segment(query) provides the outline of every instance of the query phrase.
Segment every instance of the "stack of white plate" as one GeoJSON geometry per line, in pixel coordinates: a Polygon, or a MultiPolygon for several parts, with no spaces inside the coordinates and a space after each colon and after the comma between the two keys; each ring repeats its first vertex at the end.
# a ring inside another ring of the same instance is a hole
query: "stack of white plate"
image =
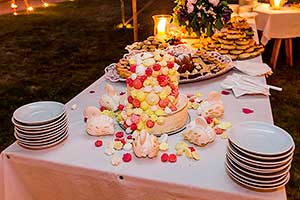
{"type": "Polygon", "coordinates": [[[16,138],[19,145],[25,148],[32,149],[42,149],[51,147],[57,145],[68,137],[68,122],[66,112],[63,104],[58,102],[48,101],[39,101],[41,102],[36,102],[25,105],[17,109],[13,114],[12,121],[15,126],[14,130],[14,134],[16,138]]]}
{"type": "Polygon", "coordinates": [[[258,190],[274,190],[285,185],[289,180],[289,171],[291,167],[295,145],[291,136],[284,130],[274,125],[261,122],[250,121],[241,123],[235,126],[229,131],[230,137],[228,142],[225,167],[228,175],[236,182],[248,188],[258,190]]]}

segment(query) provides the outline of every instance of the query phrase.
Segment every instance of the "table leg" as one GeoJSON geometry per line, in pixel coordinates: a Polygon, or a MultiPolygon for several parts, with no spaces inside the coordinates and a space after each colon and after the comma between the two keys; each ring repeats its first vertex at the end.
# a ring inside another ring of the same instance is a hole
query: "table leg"
{"type": "Polygon", "coordinates": [[[271,58],[270,65],[274,70],[276,67],[278,57],[280,49],[282,39],[275,39],[275,43],[274,44],[271,58]]]}
{"type": "Polygon", "coordinates": [[[293,66],[293,60],[292,45],[292,38],[287,38],[289,39],[285,39],[285,46],[286,58],[286,62],[289,66],[293,66]]]}
{"type": "Polygon", "coordinates": [[[137,14],[137,0],[132,0],[132,10],[133,18],[134,34],[134,40],[135,42],[138,41],[138,29],[137,14]]]}

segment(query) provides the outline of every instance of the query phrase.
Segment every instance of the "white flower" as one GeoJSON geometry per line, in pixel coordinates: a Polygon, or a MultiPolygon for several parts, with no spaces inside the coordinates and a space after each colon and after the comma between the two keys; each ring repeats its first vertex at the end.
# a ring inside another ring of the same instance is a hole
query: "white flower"
{"type": "Polygon", "coordinates": [[[209,4],[210,2],[215,8],[219,3],[221,1],[218,0],[209,0],[209,4]]]}

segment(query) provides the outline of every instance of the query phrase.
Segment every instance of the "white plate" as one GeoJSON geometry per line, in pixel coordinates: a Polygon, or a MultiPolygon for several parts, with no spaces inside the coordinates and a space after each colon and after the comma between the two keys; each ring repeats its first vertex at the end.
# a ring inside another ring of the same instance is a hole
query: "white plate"
{"type": "Polygon", "coordinates": [[[250,158],[245,155],[244,155],[233,147],[229,142],[227,146],[227,147],[232,154],[233,156],[242,161],[251,165],[253,165],[261,167],[269,168],[281,166],[287,163],[293,159],[293,153],[281,160],[272,161],[272,160],[265,161],[261,161],[250,158]]]}
{"type": "Polygon", "coordinates": [[[235,181],[243,186],[244,186],[250,189],[262,191],[268,191],[277,189],[283,186],[289,181],[290,176],[288,173],[288,176],[280,182],[281,183],[275,184],[263,185],[263,186],[247,182],[248,181],[242,180],[235,175],[230,171],[226,165],[225,166],[226,171],[230,178],[231,178],[235,181]]]}
{"type": "Polygon", "coordinates": [[[284,154],[276,156],[261,156],[254,154],[248,152],[235,145],[233,144],[235,143],[230,142],[230,138],[228,141],[232,147],[236,148],[235,149],[251,159],[255,160],[259,160],[265,162],[270,162],[274,161],[283,160],[292,155],[296,146],[293,146],[292,149],[284,154]]]}
{"type": "Polygon", "coordinates": [[[23,135],[17,131],[15,130],[14,134],[15,134],[16,139],[26,142],[37,141],[42,142],[40,141],[48,140],[58,135],[62,134],[62,132],[63,132],[68,128],[67,123],[66,125],[57,130],[54,131],[49,133],[46,135],[42,135],[39,137],[24,137],[24,135],[23,135]]]}
{"type": "Polygon", "coordinates": [[[33,140],[21,140],[17,138],[18,141],[24,144],[29,145],[44,145],[49,143],[53,143],[52,142],[57,140],[67,133],[68,132],[68,128],[66,128],[62,130],[53,137],[39,141],[33,140]]]}
{"type": "Polygon", "coordinates": [[[250,164],[245,163],[240,160],[239,160],[230,153],[228,149],[227,152],[227,156],[235,163],[239,166],[240,166],[254,173],[270,174],[273,173],[279,172],[288,168],[290,168],[290,167],[292,160],[286,164],[282,166],[275,168],[264,168],[252,166],[248,165],[250,164]]]}
{"type": "Polygon", "coordinates": [[[13,118],[18,122],[23,123],[29,125],[33,125],[44,124],[53,120],[54,120],[63,114],[65,110],[64,108],[64,104],[58,102],[50,101],[39,101],[41,102],[36,102],[24,105],[17,109],[13,114],[13,118]]]}
{"type": "Polygon", "coordinates": [[[226,161],[228,162],[234,167],[241,171],[242,172],[250,176],[256,177],[259,178],[276,178],[282,176],[288,172],[289,172],[290,168],[290,167],[287,168],[281,171],[275,173],[265,174],[257,173],[257,172],[255,173],[248,170],[240,166],[239,166],[234,162],[227,156],[225,157],[227,158],[226,161]]]}
{"type": "Polygon", "coordinates": [[[67,138],[69,134],[68,135],[68,131],[66,131],[61,137],[55,140],[54,140],[51,142],[39,145],[29,145],[17,140],[17,143],[21,146],[25,148],[32,149],[38,149],[36,150],[41,149],[48,148],[56,145],[63,141],[67,138]]]}
{"type": "Polygon", "coordinates": [[[225,163],[228,168],[232,170],[232,174],[233,173],[243,180],[246,180],[253,183],[264,184],[271,184],[280,182],[283,179],[287,176],[288,172],[284,174],[281,176],[274,178],[261,178],[250,176],[247,174],[246,174],[239,170],[239,168],[236,168],[232,165],[230,163],[227,159],[225,163]]]}
{"type": "Polygon", "coordinates": [[[294,142],[291,136],[287,132],[280,128],[274,125],[262,122],[254,121],[243,122],[238,124],[234,126],[229,130],[230,134],[230,140],[237,146],[249,152],[261,155],[276,155],[285,153],[291,149],[294,145],[294,142]]]}
{"type": "Polygon", "coordinates": [[[54,126],[58,123],[66,119],[67,117],[67,115],[65,111],[64,113],[55,120],[50,122],[46,124],[40,125],[34,125],[30,126],[32,125],[27,126],[29,125],[24,125],[18,123],[18,121],[17,123],[13,117],[12,117],[11,121],[12,121],[14,125],[18,127],[19,129],[26,130],[30,131],[39,130],[47,129],[54,126]]]}
{"type": "Polygon", "coordinates": [[[54,125],[47,129],[33,130],[28,131],[28,130],[21,129],[16,126],[15,125],[15,130],[16,130],[24,135],[28,135],[29,137],[31,136],[33,137],[43,135],[56,130],[57,129],[58,129],[63,126],[64,126],[68,123],[67,119],[63,119],[65,120],[61,121],[55,125],[54,125]]]}

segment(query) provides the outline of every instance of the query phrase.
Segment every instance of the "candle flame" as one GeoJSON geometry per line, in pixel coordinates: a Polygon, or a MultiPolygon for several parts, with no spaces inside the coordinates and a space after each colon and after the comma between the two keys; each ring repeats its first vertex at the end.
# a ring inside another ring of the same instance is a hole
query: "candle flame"
{"type": "Polygon", "coordinates": [[[161,18],[158,23],[157,28],[158,35],[159,34],[165,34],[166,29],[167,19],[163,18],[161,18]]]}

